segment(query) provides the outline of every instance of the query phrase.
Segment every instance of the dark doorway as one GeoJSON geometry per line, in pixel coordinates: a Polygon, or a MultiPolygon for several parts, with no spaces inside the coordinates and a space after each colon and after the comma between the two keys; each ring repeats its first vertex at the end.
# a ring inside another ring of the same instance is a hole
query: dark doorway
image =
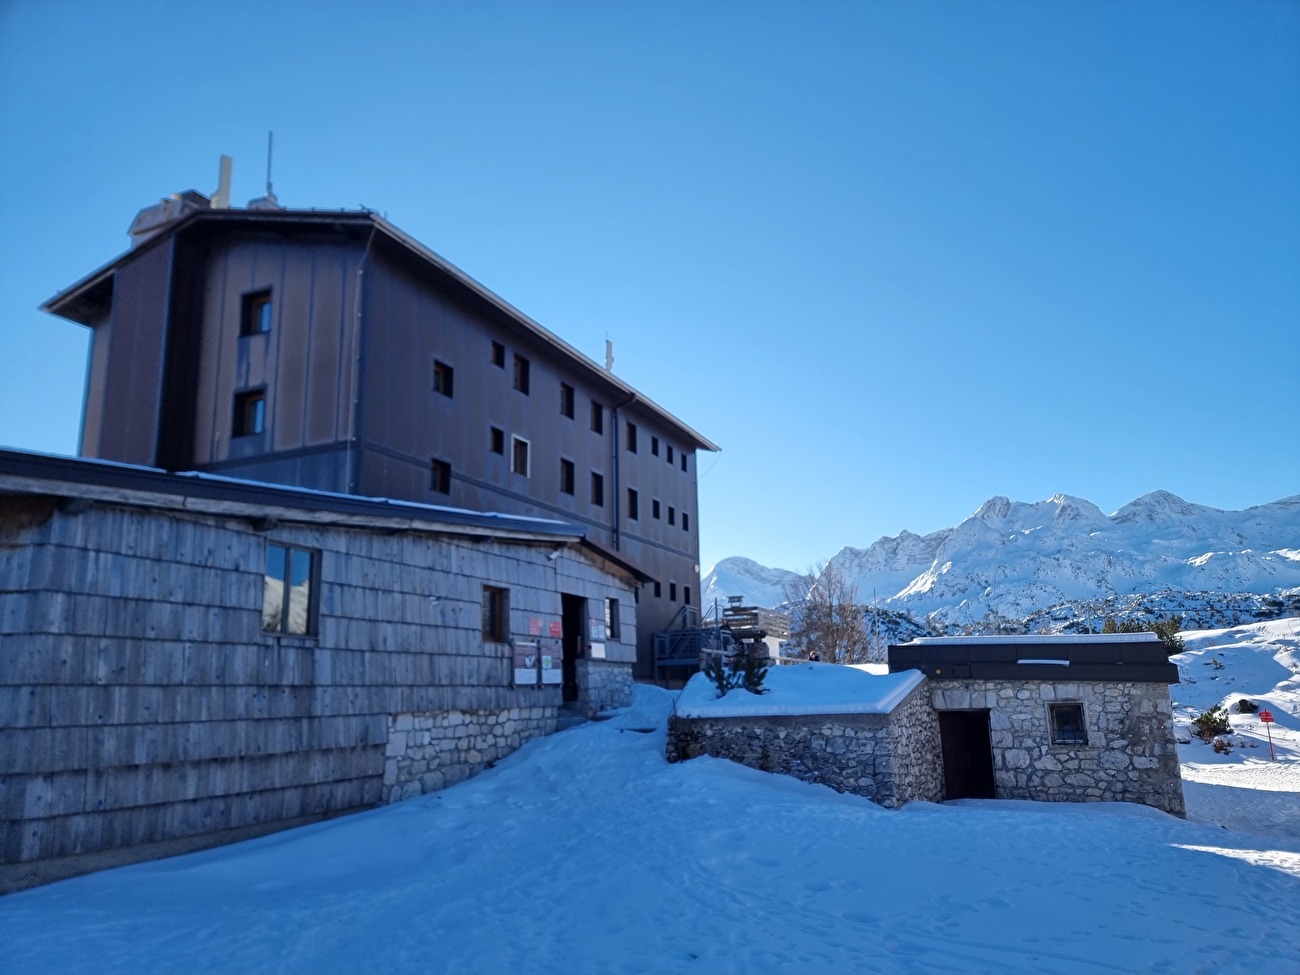
{"type": "Polygon", "coordinates": [[[944,768],[946,799],[995,798],[995,790],[988,710],[938,712],[944,768]]]}
{"type": "Polygon", "coordinates": [[[587,623],[586,598],[568,594],[562,594],[562,679],[563,701],[567,703],[577,702],[579,693],[576,674],[576,661],[582,653],[585,644],[587,623]]]}

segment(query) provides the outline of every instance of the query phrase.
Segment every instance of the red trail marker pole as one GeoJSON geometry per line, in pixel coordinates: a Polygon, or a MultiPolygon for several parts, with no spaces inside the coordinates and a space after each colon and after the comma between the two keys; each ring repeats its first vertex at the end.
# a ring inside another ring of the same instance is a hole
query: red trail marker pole
{"type": "Polygon", "coordinates": [[[1274,717],[1271,711],[1265,710],[1260,710],[1259,715],[1260,722],[1265,724],[1270,747],[1270,761],[1276,761],[1273,744],[1271,738],[1271,728],[1269,727],[1274,721],[1274,717]]]}

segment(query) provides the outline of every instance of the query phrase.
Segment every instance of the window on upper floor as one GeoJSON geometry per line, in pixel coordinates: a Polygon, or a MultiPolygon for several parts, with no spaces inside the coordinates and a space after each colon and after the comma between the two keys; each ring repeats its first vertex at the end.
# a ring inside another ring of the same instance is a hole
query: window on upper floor
{"type": "Polygon", "coordinates": [[[680,454],[680,467],[683,472],[688,472],[688,454],[683,450],[680,454]]]}
{"type": "Polygon", "coordinates": [[[242,391],[235,395],[232,422],[232,437],[241,437],[264,433],[266,426],[266,402],[264,389],[242,391]]]}
{"type": "Polygon", "coordinates": [[[528,359],[516,354],[514,357],[513,388],[525,394],[530,392],[530,364],[528,359]]]}
{"type": "Polygon", "coordinates": [[[688,512],[682,511],[682,527],[684,531],[690,531],[690,518],[688,512]]]}
{"type": "Polygon", "coordinates": [[[491,344],[490,357],[491,364],[504,370],[506,358],[506,353],[505,346],[501,343],[492,340],[491,344]]]}
{"type": "Polygon", "coordinates": [[[502,429],[494,426],[490,428],[489,448],[492,453],[499,455],[504,455],[504,451],[505,435],[502,429]]]}
{"type": "Polygon", "coordinates": [[[484,642],[504,643],[509,641],[509,590],[500,587],[484,585],[482,589],[482,602],[481,606],[482,620],[481,634],[484,642]]]}
{"type": "Polygon", "coordinates": [[[669,582],[669,601],[676,601],[677,597],[677,587],[675,582],[669,582]]]}
{"type": "Polygon", "coordinates": [[[562,494],[575,495],[575,466],[573,461],[561,458],[560,463],[560,490],[562,494]]]}
{"type": "Polygon", "coordinates": [[[652,518],[656,520],[661,519],[661,505],[659,499],[652,499],[652,518]]]}
{"type": "Polygon", "coordinates": [[[661,598],[662,595],[661,584],[659,581],[654,581],[654,598],[661,598]]]}
{"type": "Polygon", "coordinates": [[[596,472],[591,472],[591,504],[598,506],[604,506],[604,482],[603,475],[596,472]]]}
{"type": "Polygon", "coordinates": [[[591,404],[591,420],[590,425],[592,431],[598,434],[603,434],[603,423],[604,409],[602,404],[592,399],[591,404]]]}
{"type": "Polygon", "coordinates": [[[670,445],[666,445],[666,457],[667,463],[672,464],[674,461],[674,448],[670,445]]]}
{"type": "Polygon", "coordinates": [[[512,437],[512,453],[511,466],[512,472],[526,477],[529,476],[530,446],[529,442],[523,438],[512,437]]]}
{"type": "Polygon", "coordinates": [[[627,513],[630,520],[639,520],[639,499],[638,492],[630,487],[627,491],[627,513]]]}
{"type": "Polygon", "coordinates": [[[659,439],[657,436],[651,435],[651,454],[658,457],[660,452],[659,439]]]}
{"type": "Polygon", "coordinates": [[[626,449],[632,453],[636,453],[638,448],[638,431],[635,423],[628,421],[626,425],[625,437],[626,441],[626,449]]]}
{"type": "Polygon", "coordinates": [[[436,493],[449,494],[451,486],[451,464],[447,461],[435,458],[431,462],[431,470],[430,489],[436,493]]]}
{"type": "Polygon", "coordinates": [[[271,330],[273,308],[270,288],[244,294],[241,301],[240,336],[248,336],[267,333],[271,330]]]}
{"type": "Polygon", "coordinates": [[[434,360],[433,369],[433,380],[432,387],[434,392],[439,393],[450,398],[453,394],[454,372],[453,367],[439,360],[434,360]]]}
{"type": "Polygon", "coordinates": [[[692,600],[691,595],[691,589],[688,585],[684,589],[683,603],[690,604],[692,600]]]}
{"type": "Polygon", "coordinates": [[[574,418],[575,412],[575,391],[573,387],[565,383],[561,383],[560,408],[561,415],[570,419],[574,418]]]}
{"type": "Polygon", "coordinates": [[[669,525],[676,525],[676,511],[675,507],[670,505],[667,510],[667,521],[669,525]]]}
{"type": "Polygon", "coordinates": [[[266,549],[261,625],[264,632],[294,635],[311,635],[317,632],[317,604],[316,595],[320,555],[318,551],[272,543],[268,543],[266,549]]]}

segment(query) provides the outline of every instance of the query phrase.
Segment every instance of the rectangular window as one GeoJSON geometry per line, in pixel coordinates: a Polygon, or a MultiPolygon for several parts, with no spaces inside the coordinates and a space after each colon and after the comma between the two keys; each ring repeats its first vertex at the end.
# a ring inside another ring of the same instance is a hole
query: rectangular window
{"type": "Polygon", "coordinates": [[[661,598],[662,595],[661,584],[659,581],[654,581],[654,594],[655,598],[661,598]]]}
{"type": "Polygon", "coordinates": [[[242,295],[241,311],[240,336],[247,336],[267,333],[271,330],[272,310],[271,291],[267,289],[242,295]]]}
{"type": "Polygon", "coordinates": [[[561,383],[561,393],[560,410],[562,415],[570,419],[574,418],[575,412],[575,391],[573,387],[565,383],[561,383]]]}
{"type": "Polygon", "coordinates": [[[490,362],[495,366],[504,369],[506,356],[505,353],[505,346],[499,342],[493,341],[491,345],[490,362]]]}
{"type": "Polygon", "coordinates": [[[508,589],[484,585],[482,589],[482,638],[485,642],[504,643],[509,641],[509,606],[508,589]]]}
{"type": "Polygon", "coordinates": [[[689,514],[683,511],[682,516],[682,527],[684,531],[690,531],[690,523],[689,514]]]}
{"type": "Polygon", "coordinates": [[[435,458],[431,460],[431,479],[430,486],[432,491],[442,494],[449,494],[451,485],[451,466],[449,462],[435,458]]]}
{"type": "Polygon", "coordinates": [[[661,518],[661,507],[659,499],[652,499],[652,518],[657,520],[661,518]]]}
{"type": "Polygon", "coordinates": [[[513,473],[529,477],[529,442],[519,437],[512,437],[512,457],[511,468],[513,473]]]}
{"type": "Polygon", "coordinates": [[[604,412],[602,404],[592,399],[591,404],[591,430],[598,434],[603,434],[603,414],[604,412]]]}
{"type": "Polygon", "coordinates": [[[265,390],[250,390],[235,395],[232,428],[232,437],[239,437],[265,433],[265,390]]]}
{"type": "Polygon", "coordinates": [[[637,428],[636,424],[629,421],[626,425],[626,449],[632,453],[637,453],[637,428]]]}
{"type": "Polygon", "coordinates": [[[666,445],[666,457],[667,463],[672,464],[674,460],[674,448],[670,445],[666,445]]]}
{"type": "Polygon", "coordinates": [[[317,628],[317,611],[314,595],[318,573],[319,552],[268,542],[264,579],[262,617],[262,631],[267,632],[300,635],[313,635],[317,628]]]}
{"type": "Polygon", "coordinates": [[[504,455],[504,431],[496,427],[490,427],[490,452],[500,455],[504,455]]]}
{"type": "Polygon", "coordinates": [[[591,478],[591,503],[597,506],[604,506],[603,475],[592,471],[591,478]]]}
{"type": "Polygon", "coordinates": [[[669,525],[676,525],[676,511],[675,507],[670,505],[667,510],[667,520],[669,525]]]}
{"type": "Polygon", "coordinates": [[[683,472],[688,472],[688,467],[687,454],[683,451],[680,455],[680,467],[683,472]]]}
{"type": "Polygon", "coordinates": [[[529,360],[517,354],[514,357],[513,388],[527,395],[530,390],[530,367],[529,360]]]}
{"type": "Polygon", "coordinates": [[[1087,744],[1087,735],[1082,704],[1074,703],[1049,704],[1049,709],[1052,739],[1052,744],[1087,744]]]}
{"type": "Polygon", "coordinates": [[[605,635],[607,640],[617,641],[620,635],[619,614],[619,601],[614,598],[606,598],[605,603],[605,635]]]}
{"type": "Polygon", "coordinates": [[[639,520],[639,501],[638,492],[634,489],[629,488],[627,491],[627,513],[630,520],[639,520]]]}
{"type": "Polygon", "coordinates": [[[677,587],[675,582],[669,582],[669,597],[670,601],[676,601],[677,595],[677,587]]]}
{"type": "Polygon", "coordinates": [[[565,494],[571,495],[575,495],[575,466],[573,461],[561,458],[560,463],[560,491],[565,494]]]}
{"type": "Polygon", "coordinates": [[[684,603],[689,604],[691,603],[691,590],[688,586],[684,588],[684,595],[683,599],[684,603]]]}
{"type": "Polygon", "coordinates": [[[439,393],[450,398],[453,394],[454,371],[452,366],[435,359],[433,366],[433,382],[432,387],[434,392],[439,393]]]}
{"type": "Polygon", "coordinates": [[[654,456],[659,456],[659,437],[652,435],[651,438],[651,454],[654,456]]]}

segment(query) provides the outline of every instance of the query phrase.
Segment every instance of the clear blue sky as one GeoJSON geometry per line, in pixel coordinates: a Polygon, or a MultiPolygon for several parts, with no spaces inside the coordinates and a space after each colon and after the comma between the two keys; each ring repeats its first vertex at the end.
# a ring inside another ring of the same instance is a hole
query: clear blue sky
{"type": "Polygon", "coordinates": [[[1300,491],[1300,2],[686,2],[176,3],[0,0],[0,171],[6,226],[0,286],[0,445],[75,453],[89,333],[37,311],[36,305],[127,248],[126,229],[137,210],[176,190],[216,188],[218,155],[232,154],[237,205],[263,192],[266,132],[275,131],[274,191],[288,207],[372,207],[598,361],[612,338],[617,372],[724,448],[700,458],[702,565],[736,553],[794,570],[907,528],[920,534],[957,523],[994,493],[1030,502],[1067,492],[1111,510],[1157,487],[1214,507],[1243,508],[1300,491]]]}

